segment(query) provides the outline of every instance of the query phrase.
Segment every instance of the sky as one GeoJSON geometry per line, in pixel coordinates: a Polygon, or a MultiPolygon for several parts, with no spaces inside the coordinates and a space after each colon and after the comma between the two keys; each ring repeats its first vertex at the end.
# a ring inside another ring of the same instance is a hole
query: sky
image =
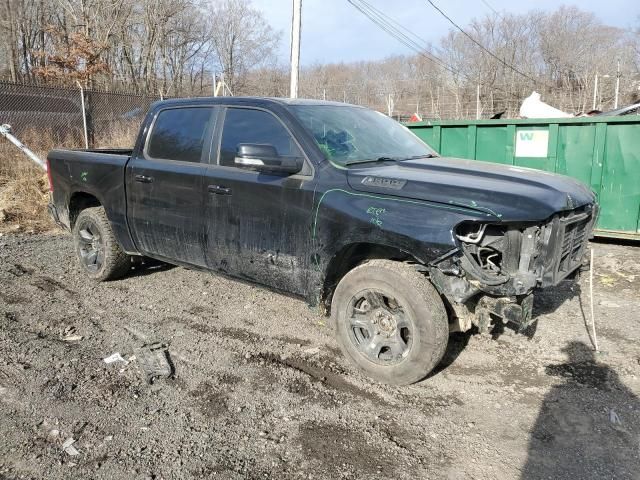
{"type": "MultiPolygon", "coordinates": [[[[381,59],[395,54],[412,54],[413,52],[378,27],[345,0],[302,0],[301,65],[381,59]]],[[[582,0],[578,1],[524,0],[434,0],[435,4],[457,23],[463,27],[473,19],[493,14],[491,8],[499,12],[524,13],[534,9],[552,11],[562,4],[576,5],[583,10],[593,12],[603,23],[620,27],[640,27],[640,0],[582,0]]],[[[428,42],[436,44],[447,32],[452,26],[424,0],[366,0],[371,4],[428,42]]],[[[280,61],[286,64],[289,60],[292,0],[252,0],[253,5],[264,13],[271,26],[282,32],[279,56],[280,61]]]]}

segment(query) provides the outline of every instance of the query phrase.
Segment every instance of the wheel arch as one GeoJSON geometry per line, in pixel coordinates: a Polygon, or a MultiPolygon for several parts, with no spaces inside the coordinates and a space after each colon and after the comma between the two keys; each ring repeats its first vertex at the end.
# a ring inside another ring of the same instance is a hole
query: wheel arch
{"type": "Polygon", "coordinates": [[[76,191],[70,196],[68,208],[69,224],[70,229],[72,229],[80,212],[88,208],[97,207],[102,206],[102,202],[93,194],[83,191],[76,191]]]}
{"type": "Polygon", "coordinates": [[[357,266],[370,260],[379,259],[383,259],[404,262],[411,262],[422,264],[420,260],[410,253],[393,246],[377,243],[360,242],[348,244],[342,247],[330,260],[325,271],[321,296],[321,302],[327,314],[330,314],[331,302],[333,294],[337,285],[344,276],[347,273],[357,266]]]}

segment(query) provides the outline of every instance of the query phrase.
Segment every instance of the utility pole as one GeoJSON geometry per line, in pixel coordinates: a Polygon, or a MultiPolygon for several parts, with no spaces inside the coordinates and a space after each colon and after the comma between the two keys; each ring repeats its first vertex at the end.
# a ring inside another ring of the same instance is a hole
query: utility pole
{"type": "Polygon", "coordinates": [[[393,96],[392,94],[388,94],[387,98],[387,102],[388,116],[391,117],[392,117],[394,109],[394,103],[393,96]]]}
{"type": "Polygon", "coordinates": [[[617,63],[617,70],[616,77],[615,94],[614,105],[614,109],[617,109],[618,107],[619,92],[620,78],[621,74],[620,73],[620,61],[618,58],[617,63]]]}
{"type": "Polygon", "coordinates": [[[88,131],[87,120],[86,109],[85,105],[84,90],[80,82],[76,79],[76,83],[80,91],[81,100],[81,104],[83,123],[83,128],[85,144],[85,149],[89,149],[88,131]]]}
{"type": "Polygon", "coordinates": [[[480,94],[480,86],[478,83],[476,93],[476,119],[480,120],[481,115],[481,111],[480,94]]]}
{"type": "Polygon", "coordinates": [[[594,83],[593,102],[592,106],[592,110],[595,110],[596,108],[597,95],[598,81],[598,75],[596,72],[594,83]]]}
{"type": "Polygon", "coordinates": [[[293,4],[291,37],[291,62],[290,85],[290,98],[298,98],[298,84],[299,70],[300,50],[301,28],[301,6],[302,0],[292,0],[293,4]]]}

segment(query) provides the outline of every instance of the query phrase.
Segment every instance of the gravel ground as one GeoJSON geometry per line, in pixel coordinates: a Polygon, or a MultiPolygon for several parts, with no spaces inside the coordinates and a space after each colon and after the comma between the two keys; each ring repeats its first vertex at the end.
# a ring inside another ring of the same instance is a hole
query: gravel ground
{"type": "Polygon", "coordinates": [[[595,303],[600,353],[592,352],[581,307],[588,313],[588,279],[584,274],[578,286],[568,282],[536,296],[537,332],[525,336],[506,331],[489,336],[452,334],[445,360],[430,378],[409,388],[376,385],[354,370],[339,353],[325,318],[299,300],[215,275],[161,265],[142,267],[123,280],[100,284],[89,283],[76,265],[69,237],[63,234],[5,235],[0,237],[0,478],[95,479],[180,478],[447,478],[451,479],[640,478],[640,247],[594,243],[596,256],[595,303]],[[107,364],[102,359],[116,352],[128,359],[137,347],[155,341],[167,343],[176,377],[147,384],[139,361],[107,364]],[[65,451],[62,444],[71,437],[76,442],[65,451]]]}

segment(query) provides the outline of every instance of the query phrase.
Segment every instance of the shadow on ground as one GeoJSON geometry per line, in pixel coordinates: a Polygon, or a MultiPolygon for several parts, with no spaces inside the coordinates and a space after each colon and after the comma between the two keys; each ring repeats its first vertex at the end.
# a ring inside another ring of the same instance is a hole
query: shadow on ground
{"type": "Polygon", "coordinates": [[[608,366],[597,361],[593,351],[582,342],[570,342],[562,351],[568,355],[568,363],[548,365],[545,370],[548,376],[559,378],[561,382],[553,387],[546,395],[531,434],[527,460],[521,476],[522,480],[560,478],[601,479],[606,478],[627,479],[636,478],[640,469],[639,427],[640,401],[619,379],[616,373],[608,366]]]}

